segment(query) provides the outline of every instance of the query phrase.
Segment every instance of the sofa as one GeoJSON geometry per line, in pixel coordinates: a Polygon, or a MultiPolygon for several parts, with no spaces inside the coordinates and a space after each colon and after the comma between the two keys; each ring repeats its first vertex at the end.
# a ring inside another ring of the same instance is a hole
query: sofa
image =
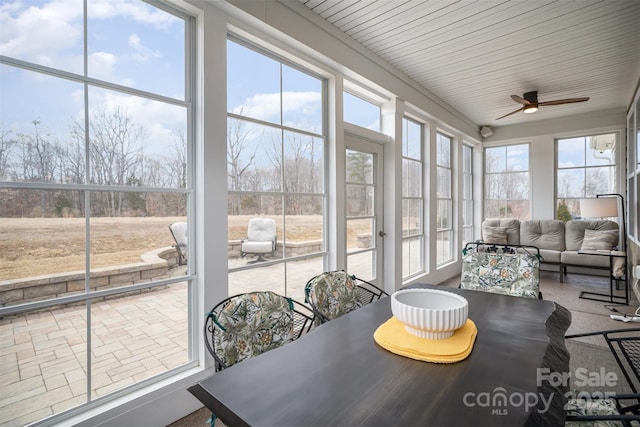
{"type": "Polygon", "coordinates": [[[610,265],[610,256],[592,255],[579,252],[587,250],[592,251],[602,250],[607,251],[617,248],[619,237],[619,228],[616,222],[608,220],[571,220],[565,223],[559,220],[532,220],[520,221],[516,219],[488,219],[482,222],[482,241],[486,244],[501,244],[534,246],[539,249],[541,257],[540,264],[556,266],[559,272],[560,282],[563,282],[568,267],[577,267],[583,269],[590,269],[611,271],[613,278],[617,280],[624,280],[626,259],[622,251],[619,257],[613,257],[610,265]]]}

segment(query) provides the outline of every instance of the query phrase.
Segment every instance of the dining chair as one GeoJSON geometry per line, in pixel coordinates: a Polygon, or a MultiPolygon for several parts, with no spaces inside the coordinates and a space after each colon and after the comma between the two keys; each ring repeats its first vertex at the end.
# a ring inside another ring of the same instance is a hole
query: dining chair
{"type": "Polygon", "coordinates": [[[567,412],[567,426],[595,425],[599,426],[622,425],[626,426],[639,425],[640,421],[640,328],[606,330],[586,333],[567,335],[564,339],[570,339],[595,336],[601,336],[605,341],[623,375],[629,386],[631,393],[623,394],[616,393],[611,396],[605,396],[580,392],[576,397],[569,399],[565,408],[567,412]]]}
{"type": "Polygon", "coordinates": [[[215,370],[219,371],[244,360],[258,355],[291,342],[311,330],[314,324],[314,313],[303,304],[292,299],[270,291],[257,291],[229,297],[218,303],[207,315],[203,329],[206,347],[215,360],[215,370]]]}
{"type": "Polygon", "coordinates": [[[357,309],[376,300],[389,295],[387,292],[369,282],[352,275],[347,274],[344,270],[337,270],[322,273],[310,279],[305,286],[305,302],[308,302],[320,323],[324,323],[357,309]]]}
{"type": "Polygon", "coordinates": [[[539,272],[541,256],[538,248],[534,246],[516,245],[489,244],[480,241],[467,243],[463,250],[460,288],[521,297],[543,299],[539,287],[539,272]]]}
{"type": "MultiPolygon", "coordinates": [[[[207,315],[203,329],[205,345],[214,359],[216,372],[291,342],[310,331],[315,324],[315,314],[303,304],[292,299],[270,291],[257,291],[231,296],[216,304],[207,315]]],[[[212,427],[217,417],[213,412],[207,423],[212,427]]]]}

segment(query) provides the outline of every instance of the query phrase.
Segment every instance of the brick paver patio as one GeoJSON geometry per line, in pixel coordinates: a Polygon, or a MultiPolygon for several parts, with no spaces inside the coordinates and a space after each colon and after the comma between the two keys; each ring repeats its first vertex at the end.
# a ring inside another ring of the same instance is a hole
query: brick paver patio
{"type": "MultiPolygon", "coordinates": [[[[178,283],[141,293],[92,302],[90,312],[92,326],[91,339],[91,387],[87,391],[87,308],[85,304],[78,304],[0,319],[0,426],[23,426],[85,403],[89,392],[93,400],[188,362],[188,295],[186,283],[178,283]]],[[[309,278],[323,270],[319,260],[288,263],[286,268],[287,290],[281,280],[269,279],[283,277],[284,266],[280,264],[236,272],[229,276],[230,295],[266,288],[304,302],[304,286],[309,278]]],[[[247,259],[237,261],[237,266],[246,265],[247,259]]]]}

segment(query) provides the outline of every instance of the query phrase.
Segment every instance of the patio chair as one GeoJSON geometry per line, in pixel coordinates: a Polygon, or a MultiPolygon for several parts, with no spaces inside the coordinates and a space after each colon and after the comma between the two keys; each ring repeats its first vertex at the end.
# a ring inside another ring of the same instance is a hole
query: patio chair
{"type": "Polygon", "coordinates": [[[314,322],[314,313],[304,305],[292,299],[270,291],[258,291],[228,297],[216,305],[207,315],[203,329],[206,347],[215,360],[215,370],[219,371],[244,360],[258,355],[293,341],[312,329],[314,322]]]}
{"type": "Polygon", "coordinates": [[[305,287],[305,302],[308,302],[320,322],[324,323],[357,309],[376,300],[389,295],[385,291],[370,283],[353,275],[349,275],[342,270],[321,273],[309,280],[305,287]]]}
{"type": "Polygon", "coordinates": [[[241,240],[241,246],[240,250],[242,258],[248,254],[257,254],[258,258],[247,263],[250,264],[265,261],[263,255],[268,254],[275,255],[277,237],[276,232],[276,221],[270,218],[253,218],[249,220],[247,236],[241,240]]]}
{"type": "MultiPolygon", "coordinates": [[[[207,315],[203,329],[205,344],[209,352],[214,358],[216,372],[291,342],[311,330],[315,322],[314,313],[304,305],[294,300],[270,291],[258,291],[231,296],[218,303],[207,315]]],[[[213,426],[217,417],[213,412],[207,423],[213,426]]]]}
{"type": "Polygon", "coordinates": [[[542,299],[542,295],[539,289],[539,271],[541,256],[538,248],[534,246],[491,244],[487,244],[480,242],[469,242],[463,250],[461,279],[460,288],[530,298],[537,298],[542,299]]]}
{"type": "Polygon", "coordinates": [[[178,265],[185,265],[187,262],[188,249],[187,244],[187,222],[176,222],[169,225],[170,231],[176,243],[172,246],[177,250],[178,256],[178,265]]]}
{"type": "Polygon", "coordinates": [[[564,339],[569,339],[593,336],[602,336],[606,342],[632,393],[628,394],[621,394],[617,393],[613,396],[604,398],[600,395],[590,395],[586,393],[580,393],[578,397],[570,399],[565,408],[567,412],[567,426],[591,425],[598,426],[622,425],[626,426],[639,425],[640,421],[640,328],[607,330],[587,333],[568,335],[564,339]]]}

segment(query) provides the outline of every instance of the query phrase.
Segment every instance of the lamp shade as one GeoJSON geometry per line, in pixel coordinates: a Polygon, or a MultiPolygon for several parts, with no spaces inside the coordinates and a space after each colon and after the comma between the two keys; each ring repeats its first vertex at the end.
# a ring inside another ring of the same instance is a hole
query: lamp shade
{"type": "Polygon", "coordinates": [[[585,218],[595,218],[618,217],[618,199],[614,197],[602,197],[598,198],[580,199],[580,208],[581,216],[585,218]]]}

